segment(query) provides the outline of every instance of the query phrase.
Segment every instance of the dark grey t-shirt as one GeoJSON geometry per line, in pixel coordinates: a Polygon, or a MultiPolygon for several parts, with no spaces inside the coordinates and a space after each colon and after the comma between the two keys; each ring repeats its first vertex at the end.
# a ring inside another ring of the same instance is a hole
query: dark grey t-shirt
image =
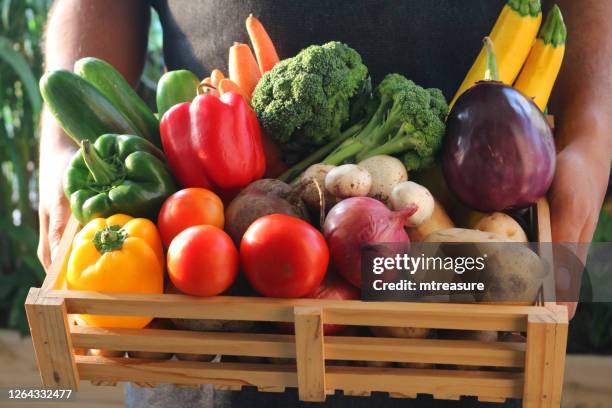
{"type": "MultiPolygon", "coordinates": [[[[344,42],[358,51],[369,69],[375,85],[386,73],[399,72],[425,87],[440,87],[448,98],[452,97],[481,47],[482,37],[489,33],[505,0],[241,0],[151,0],[159,14],[164,32],[164,48],[165,62],[169,69],[190,69],[200,77],[208,76],[212,69],[217,68],[227,72],[228,49],[234,41],[248,42],[244,21],[250,12],[262,21],[274,42],[280,57],[290,57],[306,46],[336,40],[344,42]]],[[[203,386],[198,389],[187,389],[167,385],[152,389],[127,387],[126,404],[130,407],[188,407],[263,407],[267,408],[309,406],[384,408],[395,407],[474,407],[479,405],[473,400],[455,402],[447,401],[390,399],[380,394],[369,397],[352,397],[330,396],[326,404],[299,403],[295,390],[287,393],[259,393],[254,390],[246,390],[241,392],[213,391],[211,386],[203,386]]]]}
{"type": "Polygon", "coordinates": [[[369,68],[375,85],[386,73],[398,72],[424,86],[441,88],[448,97],[452,97],[481,47],[483,36],[489,33],[505,1],[501,0],[251,0],[152,0],[160,16],[164,31],[164,56],[169,69],[187,68],[204,78],[215,67],[227,72],[228,49],[234,41],[249,42],[245,27],[245,18],[252,13],[262,21],[274,42],[280,57],[290,57],[306,46],[336,40],[344,42],[358,51],[369,68]]]}

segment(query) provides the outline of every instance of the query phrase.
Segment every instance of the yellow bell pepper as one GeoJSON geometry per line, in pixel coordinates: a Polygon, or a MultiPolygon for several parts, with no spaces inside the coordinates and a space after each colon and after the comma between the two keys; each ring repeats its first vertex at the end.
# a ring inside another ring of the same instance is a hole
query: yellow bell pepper
{"type": "MultiPolygon", "coordinates": [[[[98,218],[91,221],[75,236],[67,267],[67,287],[72,290],[93,291],[108,293],[124,293],[159,294],[163,293],[164,256],[161,240],[155,225],[147,219],[135,218],[121,214],[117,214],[105,219],[98,218]]],[[[80,315],[81,319],[90,326],[102,327],[143,328],[151,321],[152,317],[130,317],[90,315],[80,315]]]]}

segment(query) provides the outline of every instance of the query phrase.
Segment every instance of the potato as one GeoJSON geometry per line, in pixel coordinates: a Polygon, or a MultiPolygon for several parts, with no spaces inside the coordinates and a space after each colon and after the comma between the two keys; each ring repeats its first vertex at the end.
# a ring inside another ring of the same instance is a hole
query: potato
{"type": "MultiPolygon", "coordinates": [[[[135,351],[128,351],[128,356],[131,358],[149,359],[156,360],[167,360],[172,358],[173,353],[159,352],[135,351]]],[[[147,325],[145,329],[170,329],[174,327],[169,320],[156,318],[152,322],[147,325]]]]}
{"type": "Polygon", "coordinates": [[[434,199],[434,207],[431,216],[421,224],[414,228],[409,228],[408,232],[411,240],[417,242],[421,242],[430,234],[437,231],[445,229],[453,228],[454,224],[440,203],[434,199]]]}
{"type": "Polygon", "coordinates": [[[404,164],[398,159],[394,157],[386,155],[376,155],[362,161],[357,164],[366,170],[372,176],[372,185],[370,190],[368,196],[372,197],[386,203],[390,197],[392,189],[399,183],[408,180],[408,175],[404,164]]]}
{"type": "Polygon", "coordinates": [[[180,319],[176,318],[171,320],[177,328],[183,330],[200,331],[207,332],[205,331],[228,332],[246,332],[253,328],[255,322],[245,321],[222,320],[202,319],[180,319]]]}
{"type": "Polygon", "coordinates": [[[182,353],[176,353],[176,357],[180,360],[183,361],[192,361],[209,362],[213,360],[217,356],[213,355],[202,354],[182,353]]]}
{"type": "MultiPolygon", "coordinates": [[[[466,340],[471,340],[490,343],[498,341],[498,331],[464,330],[443,330],[439,332],[439,337],[443,339],[466,340]]],[[[464,365],[456,365],[455,368],[462,370],[478,370],[483,368],[482,366],[464,365]]]]}
{"type": "Polygon", "coordinates": [[[471,228],[482,231],[495,233],[517,242],[528,242],[527,236],[525,232],[521,227],[519,223],[510,216],[504,213],[496,212],[485,216],[475,223],[471,228]]]}
{"type": "MultiPolygon", "coordinates": [[[[252,329],[255,325],[255,323],[250,321],[218,320],[210,319],[187,319],[175,318],[170,320],[176,328],[181,330],[200,331],[242,332],[246,332],[252,329]]],[[[165,293],[176,294],[182,293],[169,281],[165,290],[165,293]]],[[[237,284],[241,283],[239,277],[232,287],[227,291],[230,292],[235,288],[237,284]]]]}
{"type": "Polygon", "coordinates": [[[311,166],[299,177],[299,182],[303,187],[302,198],[307,205],[314,209],[320,210],[320,198],[319,191],[314,182],[318,184],[319,188],[324,195],[324,198],[326,209],[331,208],[339,200],[325,189],[325,179],[327,174],[337,166],[323,164],[319,163],[311,166]]]}
{"type": "Polygon", "coordinates": [[[375,326],[371,326],[370,329],[373,334],[377,337],[383,337],[406,338],[426,338],[430,332],[429,328],[398,327],[375,326]]]}
{"type": "Polygon", "coordinates": [[[485,291],[476,293],[476,300],[483,302],[526,302],[533,303],[536,298],[545,274],[545,268],[538,255],[525,246],[516,244],[511,247],[504,246],[495,253],[488,256],[485,269],[481,272],[480,279],[485,285],[485,291]]]}
{"type": "MultiPolygon", "coordinates": [[[[485,268],[477,274],[470,275],[470,280],[484,282],[485,290],[474,294],[477,302],[534,302],[544,277],[544,266],[537,254],[525,245],[512,241],[501,235],[489,232],[457,228],[452,228],[435,232],[427,236],[425,241],[435,243],[474,243],[474,246],[458,248],[454,249],[463,253],[456,256],[482,256],[486,255],[485,268]]],[[[447,248],[452,249],[449,245],[447,248]]]]}
{"type": "Polygon", "coordinates": [[[458,228],[448,228],[439,230],[427,235],[424,242],[445,243],[478,243],[513,242],[508,239],[498,234],[470,229],[458,228]]]}

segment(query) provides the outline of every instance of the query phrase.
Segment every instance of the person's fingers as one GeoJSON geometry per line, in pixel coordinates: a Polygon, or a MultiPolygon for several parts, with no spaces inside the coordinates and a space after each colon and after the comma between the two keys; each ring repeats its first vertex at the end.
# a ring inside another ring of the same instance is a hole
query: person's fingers
{"type": "Polygon", "coordinates": [[[49,268],[51,261],[48,236],[48,232],[49,218],[47,213],[44,208],[40,207],[39,210],[39,240],[37,250],[37,256],[43,267],[46,271],[49,268]]]}
{"type": "Polygon", "coordinates": [[[68,203],[64,196],[60,196],[58,205],[54,208],[52,210],[49,217],[48,238],[49,242],[50,258],[52,262],[55,255],[70,215],[70,211],[68,203]]]}
{"type": "Polygon", "coordinates": [[[560,301],[556,303],[560,305],[564,305],[567,307],[568,315],[568,319],[570,319],[571,320],[574,316],[575,315],[578,303],[576,302],[562,302],[560,301]]]}

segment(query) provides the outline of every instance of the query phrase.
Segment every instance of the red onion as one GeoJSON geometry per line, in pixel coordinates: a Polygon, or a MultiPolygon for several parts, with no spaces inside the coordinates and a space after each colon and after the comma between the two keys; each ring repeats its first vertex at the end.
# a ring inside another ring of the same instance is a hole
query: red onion
{"type": "Polygon", "coordinates": [[[360,287],[361,283],[361,247],[365,244],[411,242],[404,228],[405,224],[410,216],[418,210],[416,206],[397,211],[392,211],[380,201],[367,197],[354,197],[342,201],[333,207],[327,215],[324,225],[324,235],[328,243],[333,263],[341,275],[355,286],[360,287]]]}
{"type": "MultiPolygon", "coordinates": [[[[360,291],[330,270],[321,284],[316,290],[304,298],[320,299],[343,300],[358,300],[360,297],[360,291]]],[[[324,324],[323,330],[325,335],[336,335],[342,332],[347,327],[344,325],[328,324],[324,324]]],[[[281,333],[294,334],[294,324],[282,322],[276,325],[281,333]]]]}

